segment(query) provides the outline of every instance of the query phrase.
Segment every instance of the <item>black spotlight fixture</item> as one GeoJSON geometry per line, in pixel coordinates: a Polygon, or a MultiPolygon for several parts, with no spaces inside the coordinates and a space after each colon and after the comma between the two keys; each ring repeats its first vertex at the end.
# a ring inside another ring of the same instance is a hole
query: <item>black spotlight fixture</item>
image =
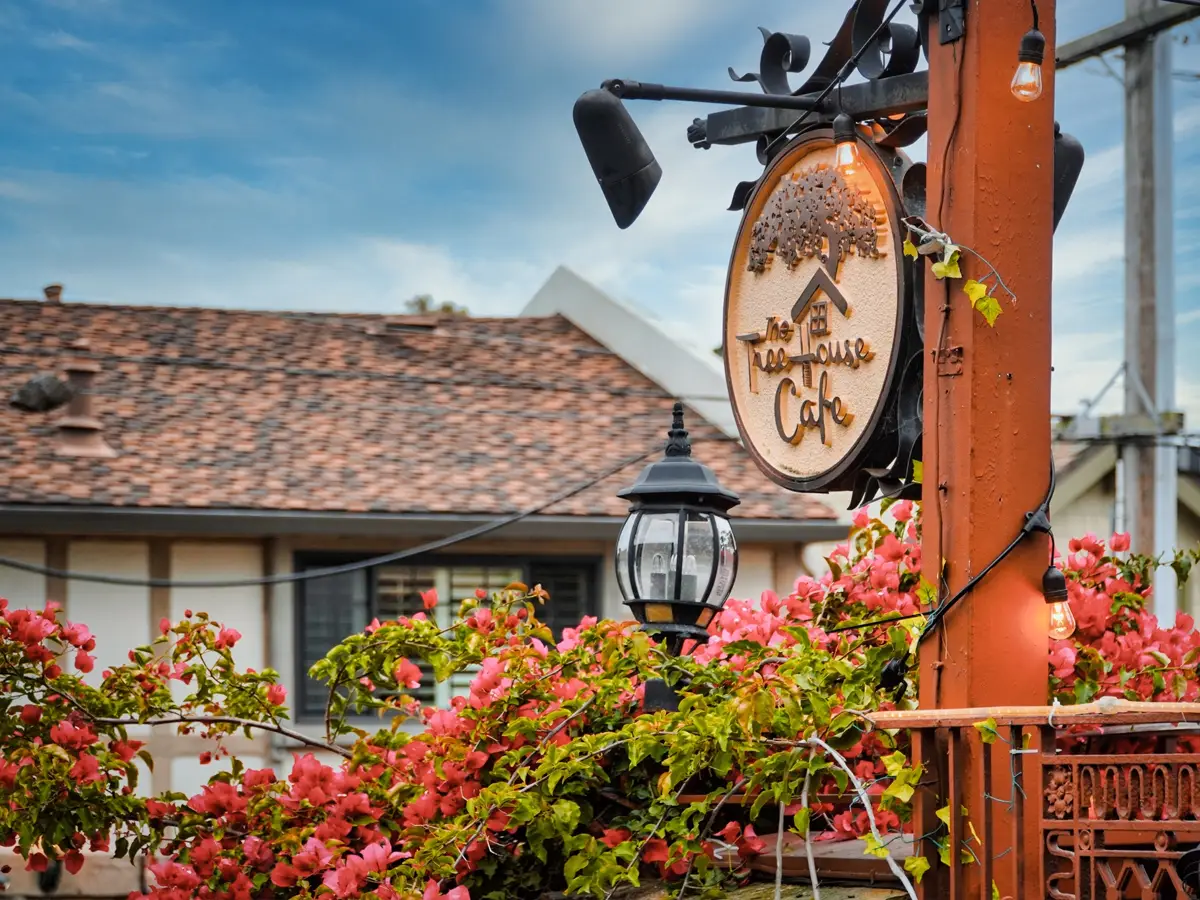
{"type": "Polygon", "coordinates": [[[590,165],[605,197],[616,224],[622,229],[629,227],[642,212],[661,179],[662,171],[647,143],[621,99],[608,90],[599,89],[586,92],[577,99],[573,111],[574,123],[590,165]]]}
{"type": "Polygon", "coordinates": [[[644,629],[662,635],[672,653],[679,653],[686,639],[707,640],[707,627],[728,599],[737,571],[737,547],[727,513],[740,502],[736,494],[723,487],[711,469],[691,457],[691,445],[683,420],[683,403],[675,403],[664,458],[645,467],[634,484],[617,495],[631,502],[630,512],[619,537],[616,552],[616,576],[626,604],[644,629]]]}

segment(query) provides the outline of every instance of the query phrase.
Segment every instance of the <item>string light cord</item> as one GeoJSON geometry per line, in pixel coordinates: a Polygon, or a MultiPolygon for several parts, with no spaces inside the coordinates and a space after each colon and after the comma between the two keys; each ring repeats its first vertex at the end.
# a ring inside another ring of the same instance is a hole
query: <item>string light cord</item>
{"type": "Polygon", "coordinates": [[[203,589],[250,587],[300,582],[350,573],[377,566],[390,564],[440,550],[458,543],[480,537],[509,526],[570,498],[660,451],[661,445],[628,458],[583,482],[556,494],[530,508],[499,518],[464,531],[411,548],[351,563],[256,578],[176,581],[172,579],[123,577],[53,568],[0,556],[0,567],[7,568],[58,579],[132,587],[203,589]]]}
{"type": "Polygon", "coordinates": [[[931,633],[954,606],[970,593],[981,581],[1003,561],[1029,536],[1035,533],[1042,533],[1053,537],[1049,516],[1049,511],[1056,487],[1056,473],[1053,458],[1051,458],[1049,486],[1045,498],[1038,508],[1026,515],[1026,520],[1020,531],[1010,544],[980,572],[974,576],[952,597],[933,611],[918,638],[918,645],[931,633]]]}
{"type": "Polygon", "coordinates": [[[816,111],[822,106],[824,102],[853,72],[862,56],[877,40],[899,12],[909,0],[898,0],[892,9],[870,36],[841,68],[830,83],[821,91],[813,105],[813,109],[808,110],[801,114],[764,148],[763,157],[769,160],[771,152],[779,142],[786,140],[789,134],[797,129],[816,111]]]}
{"type": "Polygon", "coordinates": [[[1054,552],[1054,540],[1049,518],[1049,508],[1055,491],[1056,481],[1055,465],[1051,459],[1049,487],[1045,498],[1036,510],[1026,514],[1026,520],[1020,532],[1006,548],[946,602],[930,610],[898,616],[883,617],[865,622],[824,629],[826,634],[832,634],[863,629],[867,629],[929,616],[918,638],[918,644],[926,638],[951,609],[972,591],[981,581],[1013,552],[1025,538],[1034,533],[1045,533],[1050,537],[1052,559],[1054,552]]]}

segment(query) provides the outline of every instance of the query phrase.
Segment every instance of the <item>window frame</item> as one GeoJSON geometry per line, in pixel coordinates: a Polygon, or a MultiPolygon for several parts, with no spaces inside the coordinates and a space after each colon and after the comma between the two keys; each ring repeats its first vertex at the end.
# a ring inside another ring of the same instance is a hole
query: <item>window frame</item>
{"type": "MultiPolygon", "coordinates": [[[[581,616],[598,616],[602,607],[604,556],[589,554],[532,554],[475,553],[471,554],[424,554],[400,561],[393,565],[446,570],[471,567],[512,568],[521,570],[523,583],[529,584],[532,571],[539,565],[576,566],[584,573],[589,596],[581,616]]],[[[321,720],[320,714],[308,709],[310,681],[304,655],[306,632],[306,580],[295,582],[292,631],[296,704],[293,708],[296,722],[310,723],[321,720]]],[[[314,550],[297,550],[292,553],[292,571],[299,573],[308,568],[328,567],[360,562],[383,554],[377,553],[320,549],[314,550]]],[[[373,571],[383,566],[372,566],[364,570],[366,579],[367,622],[377,617],[378,601],[378,580],[373,571]]],[[[442,601],[452,602],[455,598],[438,597],[442,601]]]]}

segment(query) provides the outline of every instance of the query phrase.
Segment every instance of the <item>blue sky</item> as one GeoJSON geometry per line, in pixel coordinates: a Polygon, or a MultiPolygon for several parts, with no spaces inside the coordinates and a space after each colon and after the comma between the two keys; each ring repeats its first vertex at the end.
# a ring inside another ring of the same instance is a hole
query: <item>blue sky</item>
{"type": "MultiPolygon", "coordinates": [[[[717,344],[725,264],[738,217],[723,210],[733,185],[759,173],[750,147],[691,150],[683,132],[702,106],[636,103],[632,109],[664,168],[663,183],[640,221],[623,233],[612,224],[577,142],[569,114],[575,97],[607,76],[732,89],[725,68],[755,69],[760,42],[756,24],[829,40],[848,3],[760,0],[752,9],[734,0],[439,0],[0,0],[0,295],[34,297],[51,280],[65,283],[67,300],[390,312],[419,292],[466,305],[480,315],[515,313],[560,262],[655,315],[698,344],[717,344]]],[[[1087,147],[1089,164],[1056,239],[1054,406],[1072,412],[1121,361],[1123,243],[1121,86],[1100,63],[1089,63],[1061,75],[1057,118],[1087,147]]],[[[1176,270],[1180,403],[1200,416],[1200,355],[1186,352],[1200,328],[1200,81],[1175,81],[1176,270]]],[[[1061,41],[1120,19],[1123,0],[1059,0],[1061,41]]],[[[1200,26],[1175,30],[1175,69],[1200,72],[1200,26]]]]}

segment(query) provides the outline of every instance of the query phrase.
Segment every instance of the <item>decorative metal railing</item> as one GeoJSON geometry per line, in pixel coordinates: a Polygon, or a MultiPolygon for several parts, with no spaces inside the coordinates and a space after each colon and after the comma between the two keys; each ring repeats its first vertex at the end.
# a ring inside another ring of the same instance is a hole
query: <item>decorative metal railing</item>
{"type": "Polygon", "coordinates": [[[916,852],[929,858],[931,867],[921,886],[925,897],[1078,900],[1179,900],[1200,896],[1200,879],[1191,850],[1200,846],[1200,740],[1193,751],[1188,722],[1200,722],[1200,704],[1163,704],[1108,701],[1076,707],[949,710],[880,713],[871,717],[878,727],[912,729],[915,759],[925,767],[914,826],[919,842],[916,852]]]}

